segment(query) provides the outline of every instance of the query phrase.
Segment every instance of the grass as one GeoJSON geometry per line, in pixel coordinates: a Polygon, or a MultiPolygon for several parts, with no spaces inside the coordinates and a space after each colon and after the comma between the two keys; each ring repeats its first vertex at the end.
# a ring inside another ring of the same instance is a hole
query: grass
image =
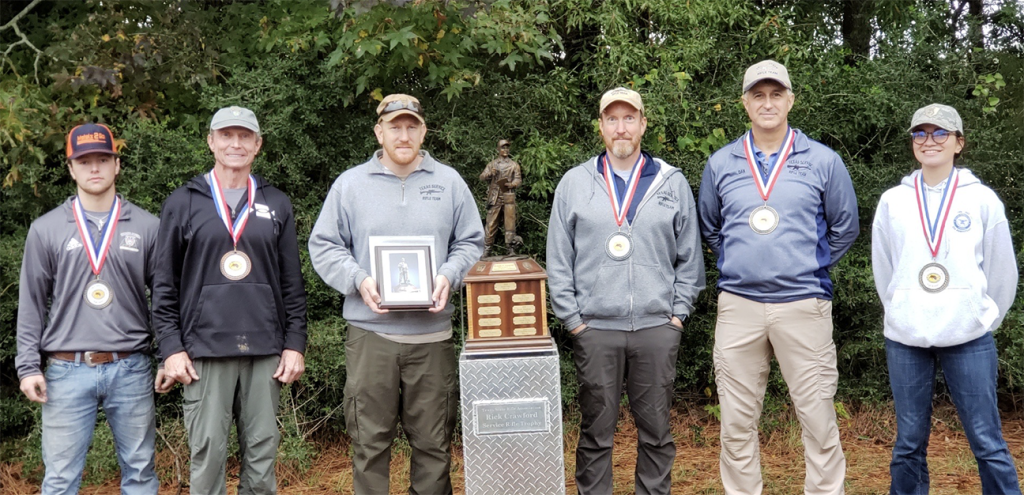
{"type": "MultiPolygon", "coordinates": [[[[892,443],[895,437],[895,419],[890,405],[851,407],[849,418],[838,420],[847,459],[846,492],[850,495],[872,495],[888,493],[888,468],[892,443]]],[[[717,420],[703,408],[679,402],[672,414],[672,423],[678,451],[672,477],[674,493],[721,494],[718,467],[719,443],[719,425],[717,420]]],[[[980,493],[977,467],[952,405],[936,406],[929,449],[931,495],[980,493]]],[[[803,493],[804,464],[799,426],[790,408],[781,408],[763,419],[761,436],[762,468],[766,495],[788,495],[803,493]]],[[[352,479],[349,443],[345,438],[320,446],[310,468],[304,472],[283,463],[278,464],[279,494],[286,495],[352,494],[352,479]]],[[[633,470],[635,466],[636,430],[628,411],[623,409],[615,438],[614,455],[614,494],[633,493],[633,470]]],[[[28,480],[23,472],[40,473],[37,465],[26,469],[20,464],[0,463],[0,486],[5,494],[38,493],[38,481],[28,480]]],[[[403,438],[395,442],[391,465],[391,493],[405,493],[408,488],[410,448],[403,438]]],[[[567,493],[574,493],[575,448],[578,438],[578,412],[567,411],[564,439],[567,493]]],[[[1024,470],[1024,418],[1018,414],[1004,417],[1004,433],[1020,472],[1024,470]]],[[[165,446],[158,452],[157,466],[164,482],[160,495],[179,495],[174,466],[175,456],[165,446]]],[[[462,445],[456,442],[453,446],[452,478],[456,493],[463,493],[462,445]]],[[[82,487],[82,495],[113,495],[119,493],[117,474],[101,484],[82,487]]],[[[229,494],[236,493],[238,466],[237,459],[229,462],[229,494]]],[[[176,436],[171,442],[183,452],[176,436]]],[[[180,491],[181,495],[189,494],[187,487],[180,491]]]]}

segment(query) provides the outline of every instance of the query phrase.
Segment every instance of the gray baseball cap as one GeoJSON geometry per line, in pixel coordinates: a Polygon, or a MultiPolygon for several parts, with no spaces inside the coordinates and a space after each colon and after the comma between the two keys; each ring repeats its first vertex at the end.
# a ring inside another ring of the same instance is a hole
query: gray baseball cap
{"type": "Polygon", "coordinates": [[[215,130],[230,127],[243,127],[259,134],[260,130],[259,124],[253,111],[246,108],[235,106],[222,108],[215,113],[211,120],[210,129],[215,130]]]}
{"type": "Polygon", "coordinates": [[[933,103],[917,110],[914,114],[908,132],[919,126],[926,124],[932,124],[948,131],[955,131],[964,134],[962,120],[958,113],[953,107],[941,104],[933,103]]]}
{"type": "Polygon", "coordinates": [[[762,80],[769,79],[777,81],[787,89],[792,90],[790,79],[786,67],[779,63],[773,60],[764,60],[751,66],[746,70],[743,82],[743,93],[745,93],[762,80]]]}

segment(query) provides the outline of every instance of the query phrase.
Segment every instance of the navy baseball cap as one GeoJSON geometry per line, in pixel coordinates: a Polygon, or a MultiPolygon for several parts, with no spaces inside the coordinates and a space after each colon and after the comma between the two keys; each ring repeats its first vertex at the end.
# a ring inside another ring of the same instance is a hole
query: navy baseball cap
{"type": "Polygon", "coordinates": [[[101,153],[113,155],[118,155],[115,146],[111,130],[107,126],[100,124],[90,124],[78,125],[72,129],[67,136],[66,149],[66,155],[69,160],[78,158],[85,154],[94,153],[101,153]]]}

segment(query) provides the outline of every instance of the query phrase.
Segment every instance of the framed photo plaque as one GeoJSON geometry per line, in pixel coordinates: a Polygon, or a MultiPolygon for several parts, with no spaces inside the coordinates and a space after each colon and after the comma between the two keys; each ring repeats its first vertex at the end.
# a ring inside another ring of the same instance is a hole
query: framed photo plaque
{"type": "Polygon", "coordinates": [[[371,275],[377,282],[381,301],[380,305],[381,309],[400,310],[425,310],[434,306],[432,299],[436,269],[433,248],[434,244],[432,236],[371,236],[369,240],[372,267],[371,275]]]}

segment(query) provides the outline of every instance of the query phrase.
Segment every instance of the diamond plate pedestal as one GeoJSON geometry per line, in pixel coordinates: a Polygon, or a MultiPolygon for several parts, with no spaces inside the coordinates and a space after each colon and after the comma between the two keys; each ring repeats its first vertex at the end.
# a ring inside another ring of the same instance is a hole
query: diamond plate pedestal
{"type": "Polygon", "coordinates": [[[465,491],[466,495],[565,494],[565,489],[559,363],[557,350],[552,350],[535,352],[525,355],[475,355],[464,352],[460,357],[460,376],[465,476],[465,491]]]}

